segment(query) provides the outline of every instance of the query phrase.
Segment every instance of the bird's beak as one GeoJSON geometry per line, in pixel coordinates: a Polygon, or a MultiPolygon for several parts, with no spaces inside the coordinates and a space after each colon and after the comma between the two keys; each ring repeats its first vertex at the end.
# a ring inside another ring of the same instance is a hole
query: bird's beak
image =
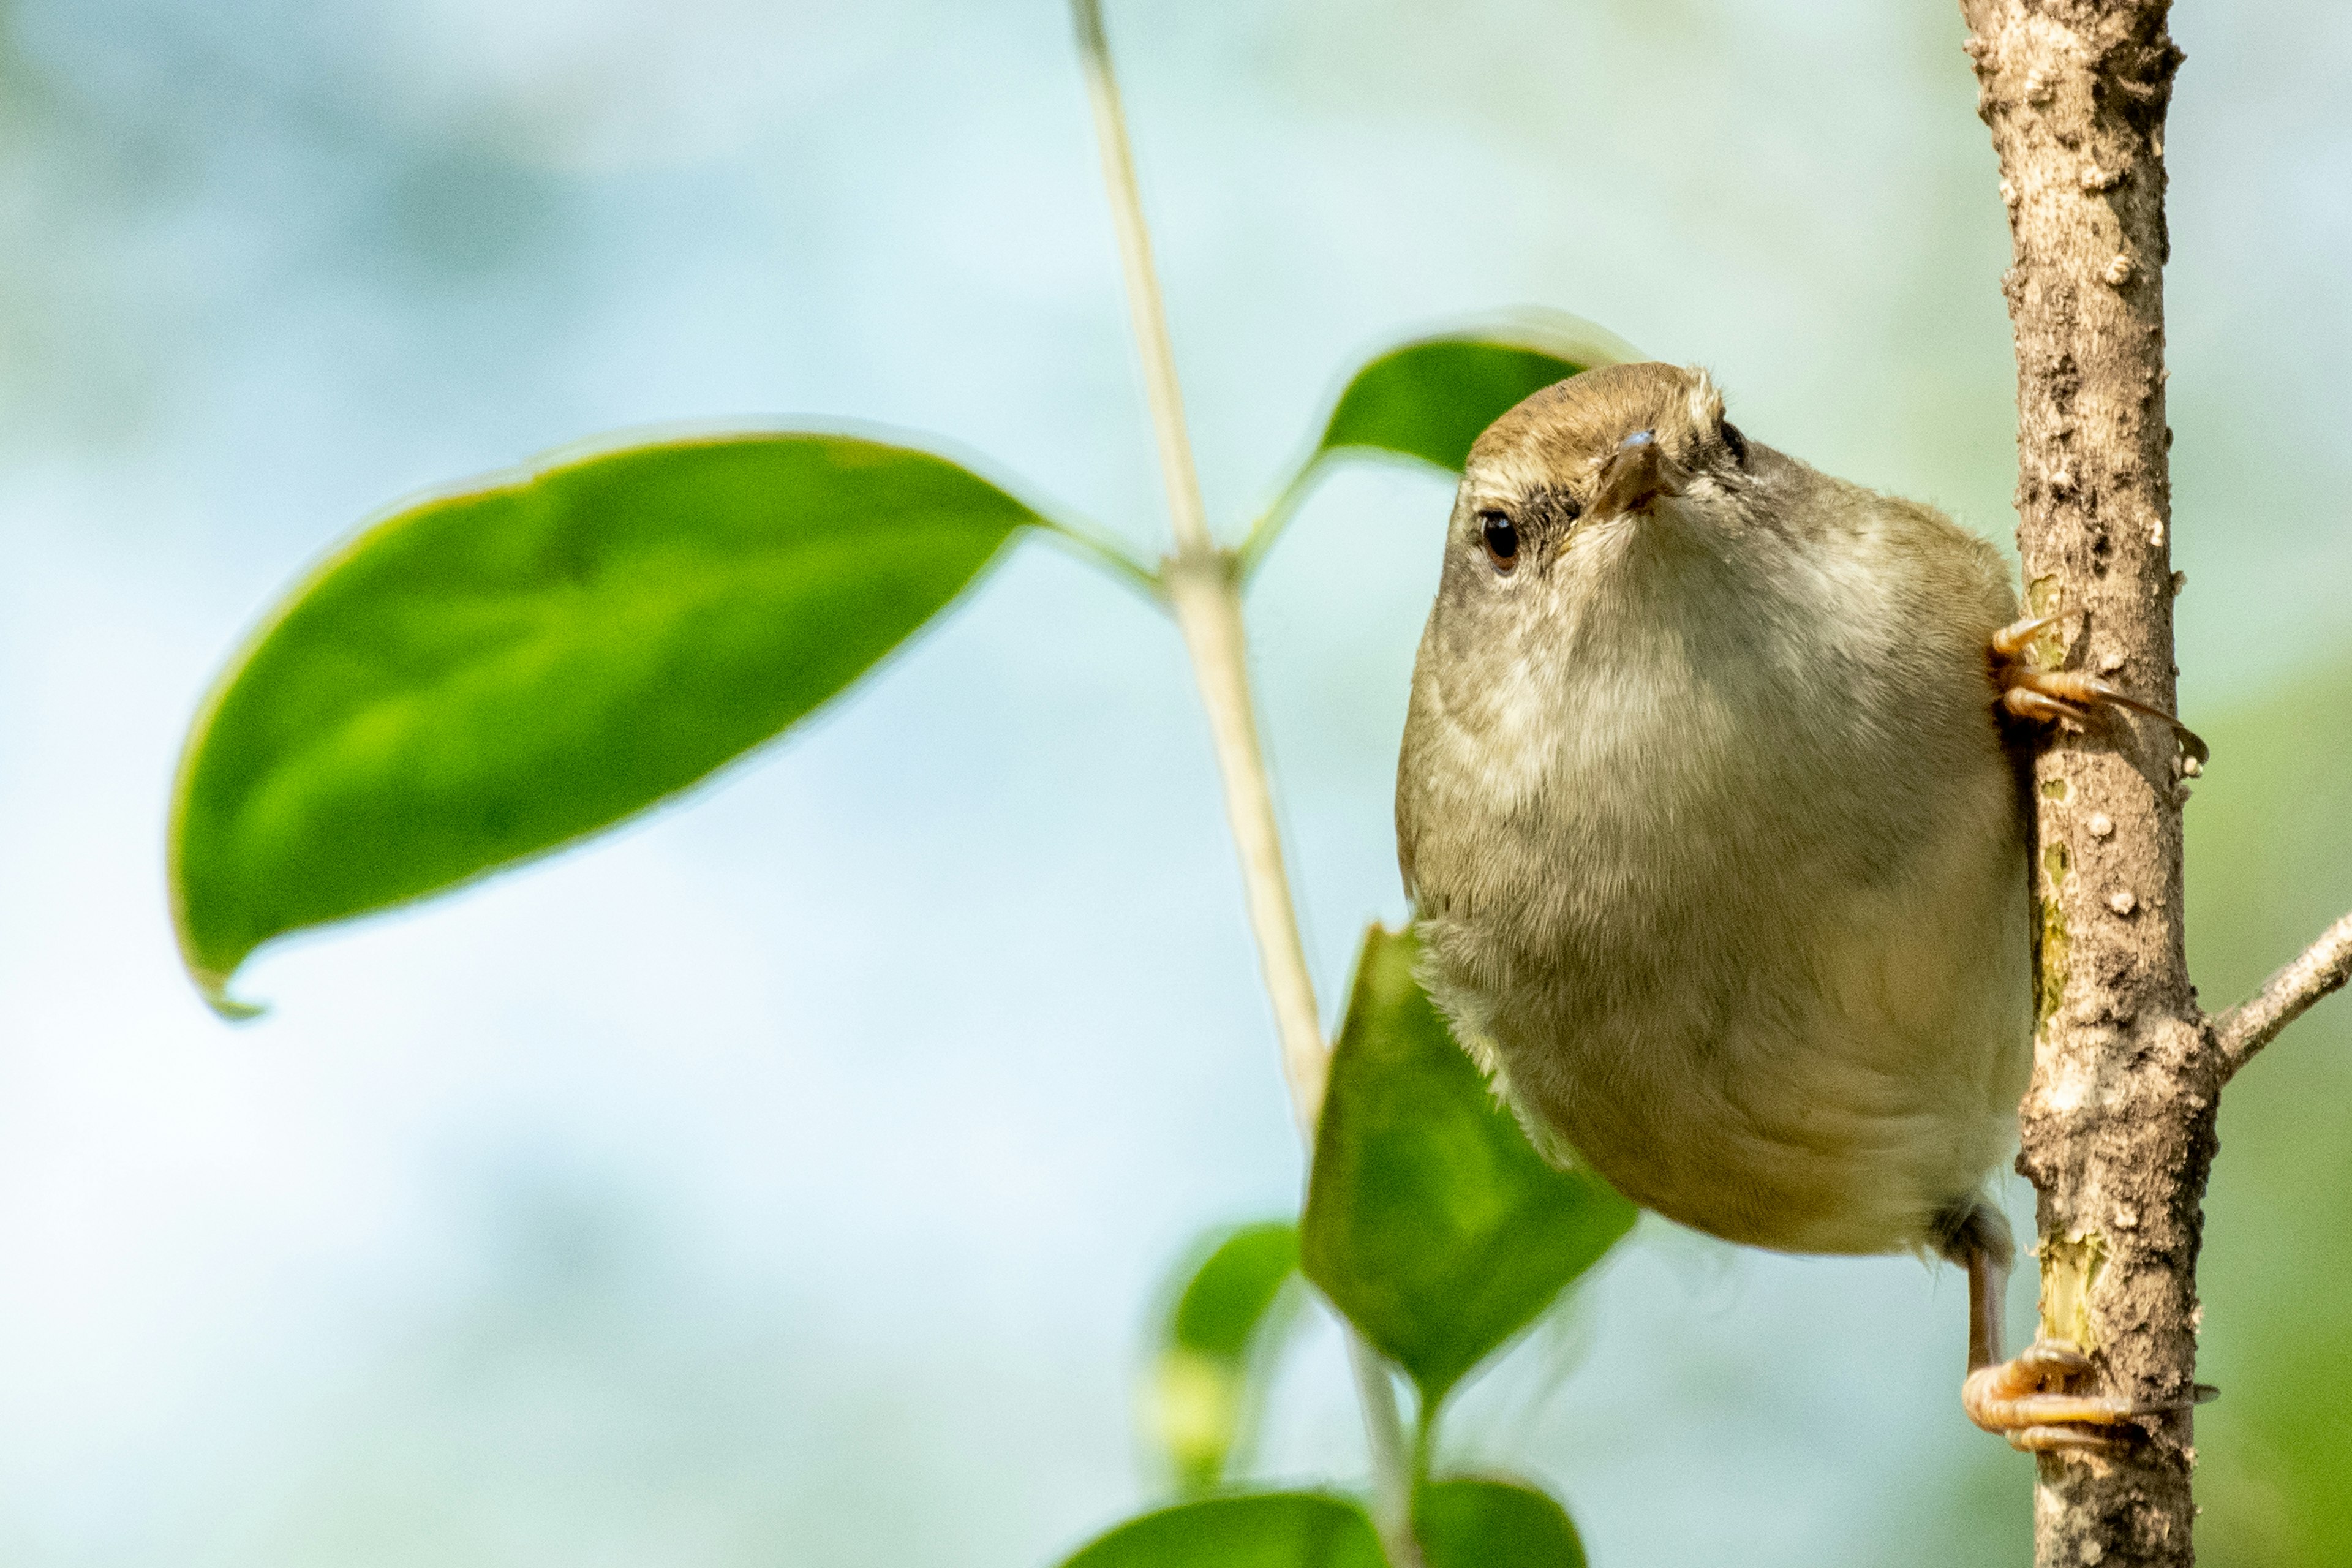
{"type": "Polygon", "coordinates": [[[1649,429],[1629,436],[1604,465],[1598,494],[1591,510],[1595,519],[1629,514],[1643,510],[1657,499],[1679,497],[1686,491],[1688,476],[1683,468],[1665,454],[1649,429]]]}

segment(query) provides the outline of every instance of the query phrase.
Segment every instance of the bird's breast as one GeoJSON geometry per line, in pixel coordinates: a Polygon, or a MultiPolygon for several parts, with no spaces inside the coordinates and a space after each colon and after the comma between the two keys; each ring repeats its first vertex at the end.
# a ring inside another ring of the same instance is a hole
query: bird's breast
{"type": "Polygon", "coordinates": [[[1412,778],[1415,893],[1435,992],[1540,1139],[1573,1151],[1643,1205],[1734,1239],[1803,1250],[1873,1251],[1916,1242],[1935,1208],[1973,1187],[2006,1138],[2026,1058],[2027,890],[2014,780],[1991,719],[1975,605],[1956,608],[1953,627],[1902,627],[1899,595],[1874,626],[1873,605],[1740,603],[1712,617],[1685,602],[1666,615],[1627,596],[1598,608],[1472,691],[1416,689],[1412,778]],[[1825,613],[1838,640],[1815,635],[1825,613]]]}

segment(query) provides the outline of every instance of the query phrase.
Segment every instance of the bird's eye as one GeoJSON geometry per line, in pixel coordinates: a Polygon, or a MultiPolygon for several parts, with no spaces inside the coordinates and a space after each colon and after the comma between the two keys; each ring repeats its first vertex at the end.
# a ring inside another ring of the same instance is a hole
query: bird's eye
{"type": "Polygon", "coordinates": [[[1514,569],[1520,546],[1517,527],[1507,515],[1496,510],[1480,513],[1483,542],[1490,560],[1497,571],[1507,574],[1514,569]]]}
{"type": "Polygon", "coordinates": [[[1721,437],[1737,465],[1744,468],[1747,465],[1748,454],[1747,441],[1738,427],[1727,421],[1724,421],[1720,426],[1721,437]]]}

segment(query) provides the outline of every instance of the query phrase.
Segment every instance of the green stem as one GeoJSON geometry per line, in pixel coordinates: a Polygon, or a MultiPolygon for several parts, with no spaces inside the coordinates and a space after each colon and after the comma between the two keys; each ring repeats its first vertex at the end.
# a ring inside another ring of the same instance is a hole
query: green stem
{"type": "Polygon", "coordinates": [[[1363,1410],[1374,1481],[1371,1513],[1390,1568],[1423,1568],[1423,1560],[1413,1528],[1413,1506],[1421,1482],[1425,1425],[1409,1449],[1399,1414],[1393,1377],[1386,1361],[1351,1325],[1347,1331],[1346,1342],[1360,1403],[1363,1410]]]}
{"type": "MultiPolygon", "coordinates": [[[[1330,1063],[1281,848],[1278,822],[1257,728],[1248,669],[1237,556],[1216,548],[1208,530],[1120,102],[1097,0],[1071,0],[1127,283],[1131,321],[1143,366],[1177,549],[1159,577],[1184,638],[1210,725],[1265,983],[1274,1011],[1295,1118],[1311,1150],[1330,1063]]],[[[1412,1478],[1392,1382],[1377,1354],[1350,1326],[1346,1329],[1367,1429],[1375,1491],[1374,1514],[1395,1568],[1421,1568],[1411,1530],[1412,1478]]]]}
{"type": "Polygon", "coordinates": [[[1266,510],[1255,522],[1236,552],[1238,574],[1245,586],[1320,476],[1322,454],[1318,453],[1296,474],[1266,510]]]}
{"type": "Polygon", "coordinates": [[[1124,543],[1106,531],[1087,525],[1055,519],[1045,519],[1042,523],[1047,535],[1066,550],[1108,570],[1154,602],[1165,602],[1165,586],[1158,570],[1130,552],[1124,543]]]}

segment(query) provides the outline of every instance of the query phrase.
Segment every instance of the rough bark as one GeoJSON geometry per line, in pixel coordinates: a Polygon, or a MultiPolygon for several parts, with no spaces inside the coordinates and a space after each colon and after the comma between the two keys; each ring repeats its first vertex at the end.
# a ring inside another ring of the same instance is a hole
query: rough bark
{"type": "MultiPolygon", "coordinates": [[[[2019,537],[2032,605],[2063,615],[2039,651],[2043,663],[2102,675],[2135,697],[2169,709],[2175,694],[2161,272],[2168,258],[2162,136],[2179,54],[2165,27],[2170,0],[1961,0],[2012,231],[2015,263],[2005,278],[2019,367],[2019,537]]],[[[2105,717],[2054,739],[2037,763],[2035,877],[2041,907],[2037,1064],[2021,1117],[2021,1170],[2038,1188],[2044,1336],[2075,1341],[2093,1353],[2105,1389],[2155,1403],[2191,1397],[2198,1317],[2195,1272],[2221,1075],[2186,973],[2182,898],[2182,758],[2162,726],[2105,717]]],[[[2191,1562],[2191,1416],[2183,1407],[2114,1458],[2050,1456],[2041,1459],[2034,1512],[2039,1564],[2186,1564],[2191,1562]]]]}

